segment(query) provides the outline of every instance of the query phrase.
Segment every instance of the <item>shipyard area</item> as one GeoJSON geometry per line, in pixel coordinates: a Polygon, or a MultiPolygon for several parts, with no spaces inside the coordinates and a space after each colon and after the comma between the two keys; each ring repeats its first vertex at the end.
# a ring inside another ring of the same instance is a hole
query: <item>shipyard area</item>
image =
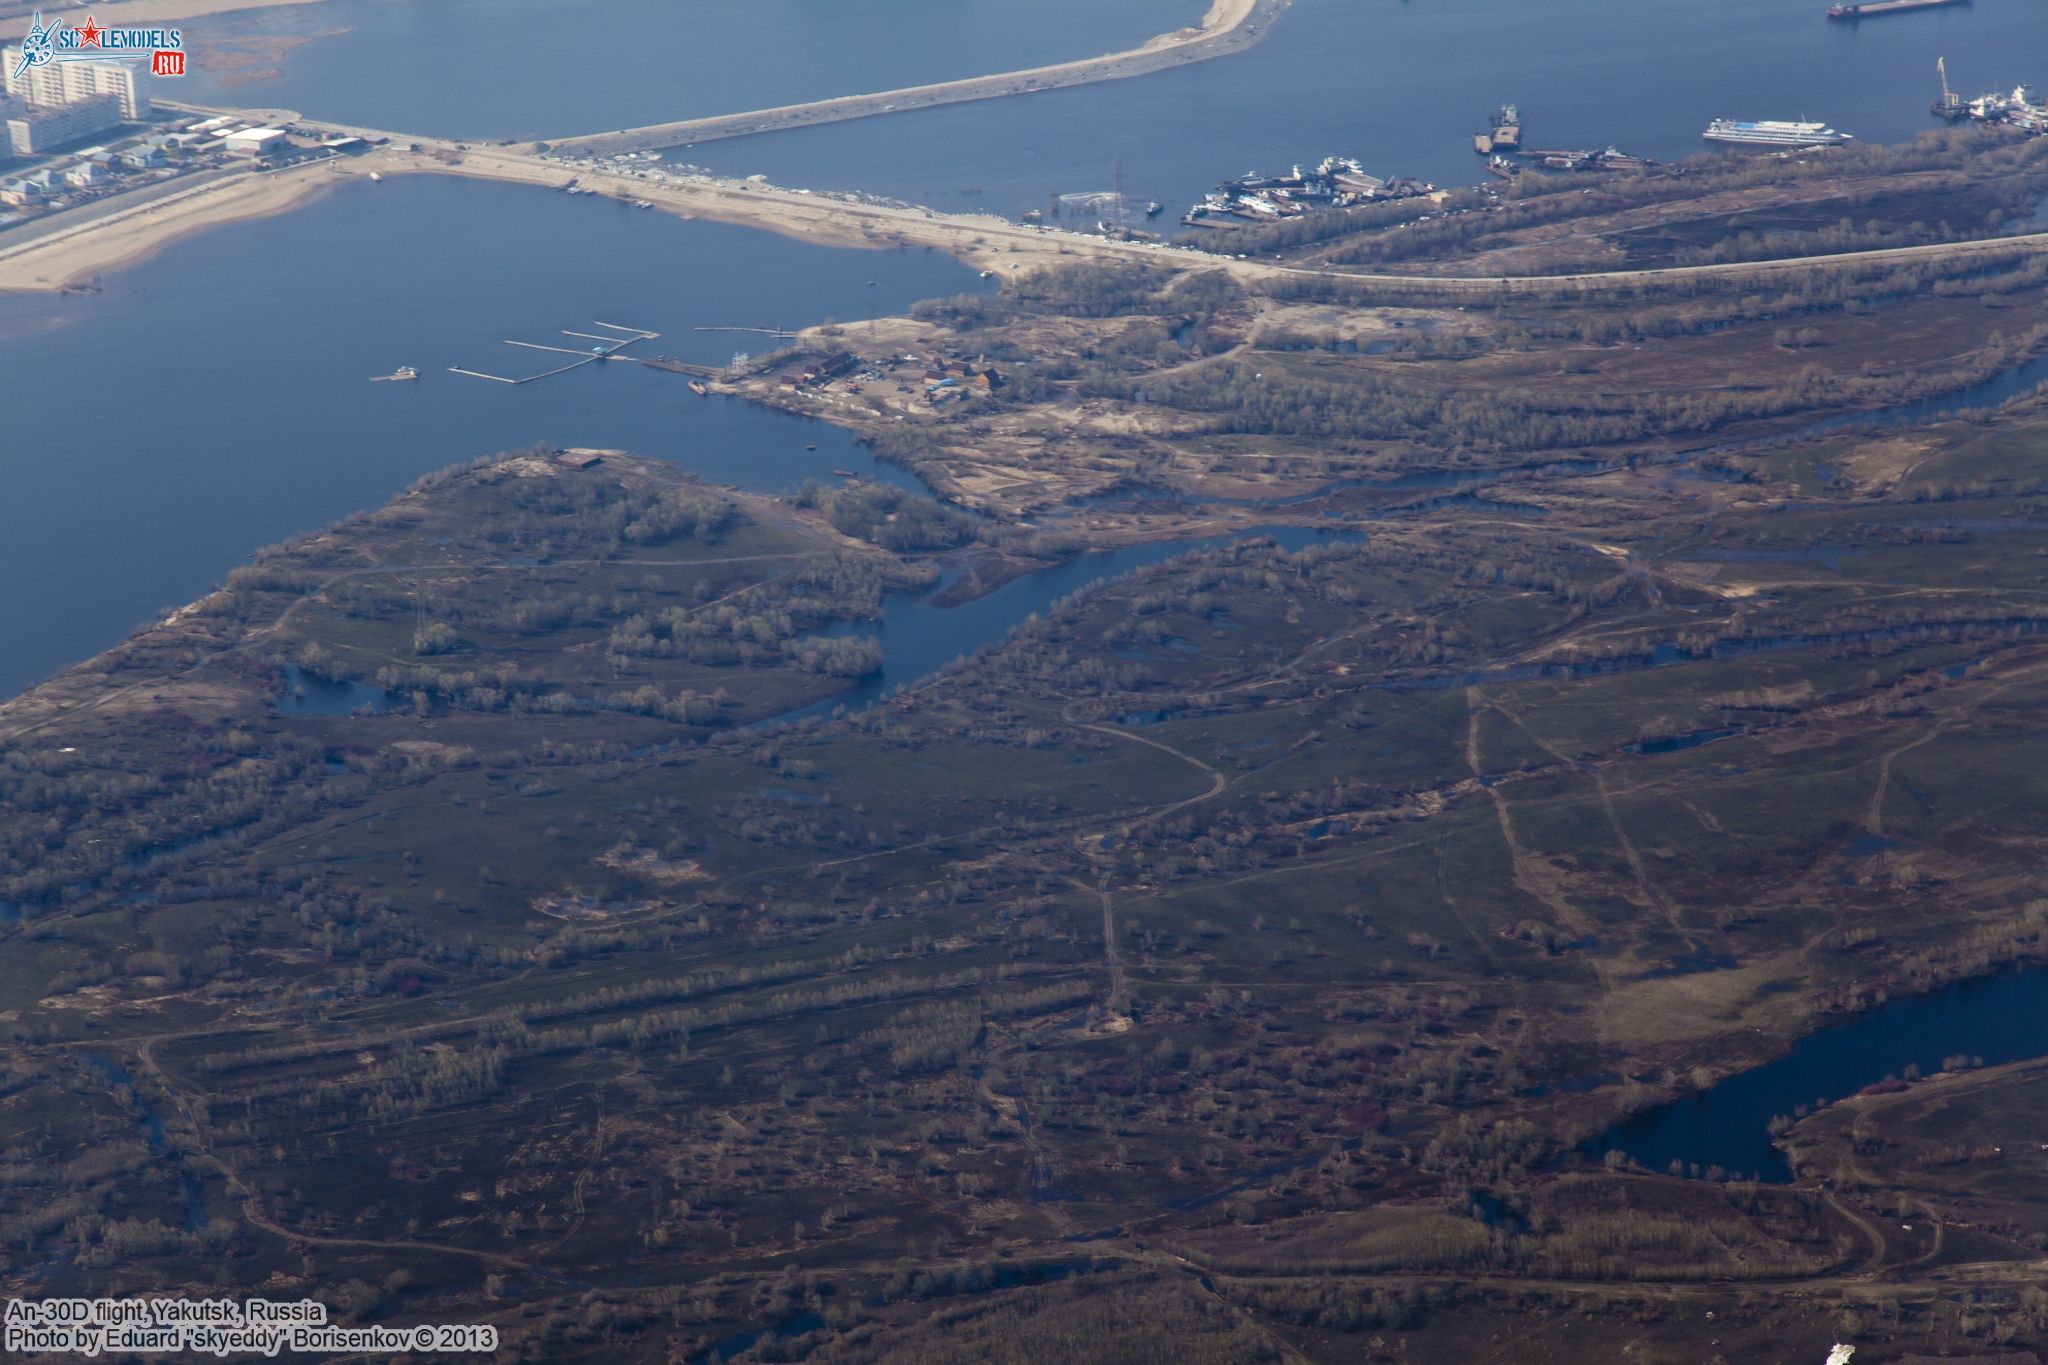
{"type": "MultiPolygon", "coordinates": [[[[1298,162],[1285,174],[1250,173],[1223,181],[1181,216],[1181,225],[1193,229],[1229,229],[1280,223],[1324,212],[1418,199],[1441,205],[1450,197],[1434,183],[1402,174],[1370,174],[1355,156],[1329,156],[1308,169],[1298,162]]],[[[1528,171],[1560,173],[1618,173],[1655,171],[1661,163],[1616,147],[1568,148],[1527,144],[1520,107],[1507,102],[1491,118],[1488,128],[1472,136],[1473,151],[1486,158],[1486,173],[1498,180],[1512,182],[1528,171]]],[[[1947,122],[1972,122],[2032,136],[2048,133],[2048,99],[2024,85],[1966,100],[1951,89],[1944,59],[1936,63],[1941,92],[1929,108],[1947,122]]],[[[1854,135],[1815,120],[1721,118],[1712,119],[1701,134],[1703,142],[1724,147],[1810,152],[1854,144],[1854,135]]],[[[1958,0],[1885,0],[1889,4],[1918,9],[1958,0]]],[[[1103,233],[1118,234],[1114,213],[1099,224],[1103,233]]],[[[1121,192],[1101,197],[1121,210],[1121,192]]],[[[1025,215],[1028,222],[1043,221],[1036,212],[1025,215]]]]}

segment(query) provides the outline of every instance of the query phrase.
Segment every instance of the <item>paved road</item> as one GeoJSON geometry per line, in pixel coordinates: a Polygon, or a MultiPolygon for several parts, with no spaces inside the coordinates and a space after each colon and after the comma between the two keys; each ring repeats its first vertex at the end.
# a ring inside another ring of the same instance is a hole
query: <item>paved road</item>
{"type": "MultiPolygon", "coordinates": [[[[1876,249],[1760,262],[1736,262],[1615,271],[1504,277],[1353,273],[1226,257],[1162,243],[1131,242],[1022,224],[988,215],[950,214],[848,194],[819,192],[713,178],[650,180],[612,170],[565,164],[537,152],[534,144],[464,144],[451,140],[328,122],[313,123],[285,110],[222,110],[190,105],[172,107],[284,122],[388,141],[362,168],[463,175],[559,187],[571,181],[613,196],[646,200],[675,212],[761,227],[825,243],[932,246],[983,268],[1007,273],[1051,258],[1132,261],[1182,268],[1223,269],[1249,283],[1295,280],[1341,281],[1392,297],[1501,298],[1571,289],[1590,293],[1680,285],[1697,280],[1764,279],[1823,266],[1861,267],[2048,251],[2048,232],[1967,242],[1876,249]]],[[[1270,14],[1265,6],[1288,0],[1255,0],[1247,15],[1270,14]]],[[[1254,19],[1244,19],[1224,36],[1249,31],[1254,19]]]]}

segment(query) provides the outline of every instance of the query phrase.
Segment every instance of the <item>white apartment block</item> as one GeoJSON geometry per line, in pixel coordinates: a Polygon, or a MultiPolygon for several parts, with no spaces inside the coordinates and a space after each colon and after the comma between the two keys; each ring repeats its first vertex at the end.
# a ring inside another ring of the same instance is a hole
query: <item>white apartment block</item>
{"type": "Polygon", "coordinates": [[[53,61],[23,72],[18,79],[14,73],[22,58],[19,45],[0,49],[0,78],[4,78],[7,94],[34,106],[60,106],[98,95],[114,95],[120,102],[122,122],[139,122],[148,116],[151,106],[145,86],[146,70],[140,63],[116,61],[53,61]]]}
{"type": "Polygon", "coordinates": [[[99,94],[52,107],[31,108],[4,121],[13,154],[20,156],[34,155],[118,126],[124,122],[118,98],[110,94],[99,94]]]}

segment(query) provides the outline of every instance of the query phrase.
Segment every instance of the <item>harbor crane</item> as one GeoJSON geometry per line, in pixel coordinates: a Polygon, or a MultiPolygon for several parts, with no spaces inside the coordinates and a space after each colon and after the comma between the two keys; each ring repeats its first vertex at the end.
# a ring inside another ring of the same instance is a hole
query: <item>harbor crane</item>
{"type": "Polygon", "coordinates": [[[1940,98],[1932,107],[1932,112],[1945,119],[1953,121],[1967,117],[1969,111],[1960,97],[1953,93],[1948,81],[1945,66],[1945,56],[1937,58],[1937,71],[1940,82],[1940,98]]]}

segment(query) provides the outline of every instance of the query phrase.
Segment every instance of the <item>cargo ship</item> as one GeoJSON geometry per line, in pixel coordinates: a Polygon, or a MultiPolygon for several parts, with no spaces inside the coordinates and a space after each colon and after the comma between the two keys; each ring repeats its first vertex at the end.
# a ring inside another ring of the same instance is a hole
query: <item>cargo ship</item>
{"type": "Polygon", "coordinates": [[[1838,21],[1854,21],[1869,17],[1969,4],[1971,0],[1866,0],[1862,3],[1835,3],[1826,10],[1828,19],[1838,21]]]}
{"type": "Polygon", "coordinates": [[[1647,169],[1658,164],[1651,159],[1625,153],[1610,145],[1603,149],[1523,149],[1518,155],[1544,169],[1567,171],[1618,171],[1647,169]]]}
{"type": "Polygon", "coordinates": [[[1838,131],[1817,122],[1765,120],[1755,121],[1716,119],[1708,127],[1703,136],[1710,141],[1750,145],[1789,147],[1817,147],[1843,144],[1853,140],[1852,135],[1838,131]]]}
{"type": "Polygon", "coordinates": [[[1476,152],[1484,156],[1505,151],[1512,152],[1518,150],[1521,142],[1521,130],[1519,110],[1515,104],[1503,104],[1493,117],[1490,131],[1475,135],[1474,146],[1476,152]]]}

